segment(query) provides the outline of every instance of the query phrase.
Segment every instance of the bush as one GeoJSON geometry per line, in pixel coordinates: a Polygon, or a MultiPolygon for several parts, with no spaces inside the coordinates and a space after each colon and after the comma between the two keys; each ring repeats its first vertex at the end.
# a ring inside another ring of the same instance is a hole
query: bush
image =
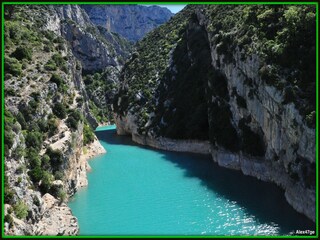
{"type": "Polygon", "coordinates": [[[44,154],[41,159],[41,167],[45,170],[49,170],[51,168],[50,157],[46,154],[44,154]]]}
{"type": "Polygon", "coordinates": [[[64,179],[64,175],[62,171],[56,171],[54,175],[55,180],[63,180],[64,179]]]}
{"type": "Polygon", "coordinates": [[[87,124],[85,124],[83,130],[83,144],[86,145],[94,141],[94,133],[91,127],[87,124]]]}
{"type": "Polygon", "coordinates": [[[61,165],[62,165],[64,161],[62,152],[59,150],[54,150],[50,147],[49,147],[46,152],[50,159],[51,166],[54,171],[58,171],[59,170],[61,165]]]}
{"type": "Polygon", "coordinates": [[[52,186],[53,176],[47,171],[43,171],[42,179],[40,187],[40,191],[44,194],[44,193],[48,193],[50,190],[52,186]]]}
{"type": "Polygon", "coordinates": [[[67,111],[65,106],[61,103],[56,103],[53,108],[53,110],[52,108],[54,114],[61,119],[64,119],[65,118],[67,113],[65,112],[67,111]]]}
{"type": "Polygon", "coordinates": [[[57,70],[57,67],[54,61],[50,59],[44,66],[44,69],[49,71],[53,71],[57,70]]]}
{"type": "Polygon", "coordinates": [[[4,203],[11,204],[13,203],[15,193],[14,190],[9,187],[9,185],[7,185],[6,187],[5,185],[4,192],[4,203]]]}
{"type": "Polygon", "coordinates": [[[40,119],[37,121],[37,125],[39,129],[42,133],[44,133],[48,131],[48,124],[46,120],[44,119],[40,119]]]}
{"type": "Polygon", "coordinates": [[[53,74],[50,79],[50,81],[56,83],[58,87],[59,88],[63,82],[63,79],[61,78],[62,77],[56,74],[53,74]]]}
{"type": "Polygon", "coordinates": [[[29,161],[30,169],[35,169],[36,167],[40,167],[41,165],[41,160],[39,155],[36,150],[32,149],[31,148],[28,152],[28,157],[29,161]]]}
{"type": "Polygon", "coordinates": [[[67,121],[67,125],[71,128],[73,129],[77,129],[78,123],[81,119],[82,121],[82,114],[77,110],[70,110],[71,112],[68,117],[67,121]]]}
{"type": "Polygon", "coordinates": [[[16,115],[17,122],[18,121],[21,126],[21,127],[24,131],[27,127],[27,124],[23,115],[21,112],[17,112],[19,113],[16,115]]]}
{"type": "Polygon", "coordinates": [[[13,75],[14,76],[20,76],[22,72],[22,64],[20,64],[18,60],[14,58],[5,57],[4,67],[5,73],[9,73],[13,75]]]}
{"type": "Polygon", "coordinates": [[[44,51],[47,52],[51,52],[53,49],[51,46],[47,45],[46,44],[43,48],[44,51]]]}
{"type": "Polygon", "coordinates": [[[35,131],[33,132],[28,132],[25,139],[26,146],[30,148],[31,147],[39,151],[41,148],[43,140],[43,136],[41,132],[35,131]]]}
{"type": "Polygon", "coordinates": [[[69,127],[74,130],[76,130],[78,125],[78,121],[74,118],[71,116],[69,116],[66,122],[68,127],[69,127]]]}
{"type": "Polygon", "coordinates": [[[28,172],[29,175],[31,179],[34,183],[39,182],[40,182],[41,179],[42,181],[43,175],[43,171],[41,167],[40,166],[36,166],[35,168],[28,172]]]}
{"type": "Polygon", "coordinates": [[[48,130],[49,136],[52,136],[58,132],[57,129],[58,131],[58,126],[59,124],[56,118],[50,118],[47,123],[48,130]]]}
{"type": "Polygon", "coordinates": [[[10,150],[13,145],[14,141],[14,135],[12,131],[13,130],[6,130],[5,128],[4,137],[4,144],[8,146],[8,150],[9,148],[10,150]]]}
{"type": "Polygon", "coordinates": [[[28,214],[28,207],[23,201],[19,201],[18,203],[13,206],[14,211],[16,216],[17,216],[17,218],[21,219],[25,219],[28,214]]]}
{"type": "Polygon", "coordinates": [[[61,202],[64,202],[66,200],[67,196],[66,192],[62,189],[59,189],[59,190],[56,197],[59,199],[60,199],[61,202]]]}
{"type": "Polygon", "coordinates": [[[58,53],[57,53],[52,56],[52,60],[55,62],[56,66],[60,67],[58,68],[63,68],[65,65],[65,61],[63,57],[58,53]]]}
{"type": "Polygon", "coordinates": [[[25,157],[25,149],[21,146],[19,144],[19,147],[18,145],[12,153],[12,157],[18,160],[19,159],[21,159],[24,155],[25,157]]]}
{"type": "Polygon", "coordinates": [[[32,50],[26,47],[25,47],[19,46],[21,47],[17,47],[17,48],[12,54],[12,56],[19,60],[25,59],[30,60],[32,60],[32,50]]]}

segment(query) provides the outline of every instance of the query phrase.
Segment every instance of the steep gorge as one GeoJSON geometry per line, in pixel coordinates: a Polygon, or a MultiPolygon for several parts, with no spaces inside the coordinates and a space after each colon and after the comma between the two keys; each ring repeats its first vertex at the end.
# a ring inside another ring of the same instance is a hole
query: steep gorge
{"type": "MultiPolygon", "coordinates": [[[[102,12],[100,8],[71,5],[27,5],[15,7],[12,17],[9,10],[5,25],[5,235],[76,235],[79,229],[77,222],[65,202],[78,188],[87,184],[86,173],[89,167],[83,155],[89,148],[96,148],[97,153],[102,152],[92,131],[99,123],[116,122],[118,134],[130,134],[135,142],[166,150],[209,153],[220,166],[240,170],[244,173],[265,181],[273,182],[283,188],[288,202],[298,211],[315,221],[315,179],[316,173],[315,122],[315,9],[311,6],[296,6],[194,5],[188,6],[169,20],[170,13],[166,14],[168,22],[151,32],[134,46],[119,35],[101,26],[107,18],[99,16],[95,24],[91,22],[95,11],[102,12]],[[52,226],[51,221],[57,222],[56,226],[52,226]]],[[[137,30],[129,40],[140,39],[141,32],[137,30]]],[[[149,30],[160,24],[153,23],[141,28],[149,30]]]]}
{"type": "Polygon", "coordinates": [[[128,41],[117,34],[93,24],[84,10],[78,5],[5,5],[5,53],[5,107],[4,127],[5,147],[5,186],[4,207],[5,221],[4,230],[6,235],[77,235],[79,230],[77,220],[65,203],[79,188],[88,185],[86,171],[91,169],[86,160],[93,155],[105,152],[92,131],[100,124],[112,121],[111,105],[121,69],[133,46],[128,41]]]}
{"type": "Polygon", "coordinates": [[[137,44],[137,50],[126,64],[120,76],[121,83],[118,94],[114,102],[115,116],[118,134],[130,134],[135,142],[167,150],[199,152],[211,152],[213,160],[221,166],[238,170],[262,180],[273,182],[284,189],[287,201],[298,211],[315,221],[315,187],[316,181],[315,116],[315,9],[311,6],[245,6],[195,5],[186,8],[164,25],[158,28],[137,44]],[[197,143],[197,147],[185,149],[181,146],[197,143]]]}

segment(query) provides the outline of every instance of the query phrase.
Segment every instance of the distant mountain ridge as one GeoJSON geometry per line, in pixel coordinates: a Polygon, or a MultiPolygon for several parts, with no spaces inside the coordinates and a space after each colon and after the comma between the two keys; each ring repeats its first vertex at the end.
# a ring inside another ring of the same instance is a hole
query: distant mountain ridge
{"type": "Polygon", "coordinates": [[[166,22],[174,15],[171,11],[166,8],[157,6],[153,6],[129,5],[80,5],[87,13],[91,21],[96,25],[104,27],[111,32],[115,32],[126,38],[131,41],[137,41],[141,39],[149,32],[153,29],[166,22]]]}

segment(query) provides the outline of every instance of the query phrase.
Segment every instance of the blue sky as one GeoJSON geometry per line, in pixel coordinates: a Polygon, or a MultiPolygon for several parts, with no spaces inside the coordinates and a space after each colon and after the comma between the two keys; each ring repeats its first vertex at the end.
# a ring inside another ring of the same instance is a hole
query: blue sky
{"type": "MultiPolygon", "coordinates": [[[[156,4],[157,6],[164,7],[168,8],[172,13],[176,13],[183,9],[186,5],[178,4],[156,4]]],[[[151,5],[143,5],[146,6],[153,6],[151,5]]]]}

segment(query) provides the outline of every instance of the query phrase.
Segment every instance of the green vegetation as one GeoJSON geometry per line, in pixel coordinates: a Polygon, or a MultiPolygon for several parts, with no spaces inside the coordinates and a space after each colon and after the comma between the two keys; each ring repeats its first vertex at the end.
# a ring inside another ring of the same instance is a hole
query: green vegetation
{"type": "Polygon", "coordinates": [[[50,81],[56,83],[58,87],[59,88],[64,82],[63,78],[59,75],[54,73],[54,75],[53,73],[50,79],[50,81]]]}
{"type": "Polygon", "coordinates": [[[62,119],[66,118],[67,114],[67,110],[64,104],[59,102],[55,104],[54,103],[53,109],[52,107],[53,112],[58,118],[62,119]]]}
{"type": "Polygon", "coordinates": [[[296,90],[285,97],[284,104],[293,102],[300,113],[305,118],[315,110],[315,69],[315,35],[316,31],[315,10],[315,6],[309,5],[227,5],[219,6],[214,4],[204,8],[205,15],[210,19],[208,29],[212,37],[212,41],[217,47],[218,53],[226,56],[225,61],[229,62],[233,60],[233,52],[237,47],[243,50],[243,58],[248,57],[255,53],[259,55],[262,64],[259,72],[262,80],[267,84],[276,87],[278,90],[283,91],[284,86],[290,86],[296,90]]]}
{"type": "Polygon", "coordinates": [[[17,217],[17,218],[21,219],[25,219],[27,217],[28,213],[28,207],[24,202],[20,200],[20,201],[17,202],[13,207],[15,214],[17,217]]]}
{"type": "Polygon", "coordinates": [[[64,70],[66,67],[66,60],[60,55],[62,54],[57,53],[53,55],[52,58],[52,59],[56,66],[60,68],[62,70],[64,70]]]}
{"type": "Polygon", "coordinates": [[[50,163],[53,170],[53,172],[59,171],[61,167],[64,162],[63,153],[59,150],[53,150],[53,149],[49,147],[46,151],[46,155],[48,155],[50,159],[50,163]]]}
{"type": "Polygon", "coordinates": [[[68,117],[66,121],[66,122],[68,126],[69,127],[74,130],[76,130],[78,126],[79,120],[80,122],[83,118],[82,114],[77,110],[70,110],[69,116],[68,117]]]}
{"type": "MultiPolygon", "coordinates": [[[[20,201],[14,188],[28,185],[28,187],[43,194],[49,193],[63,201],[68,197],[63,187],[58,189],[51,183],[56,179],[64,180],[66,159],[71,153],[48,148],[45,154],[40,154],[41,149],[45,148],[49,138],[58,133],[58,129],[61,119],[66,119],[66,124],[72,129],[76,129],[80,121],[85,121],[81,113],[85,100],[78,98],[78,109],[70,110],[69,106],[73,103],[75,93],[69,86],[72,79],[68,64],[69,56],[63,57],[61,50],[67,50],[67,44],[63,37],[57,37],[54,32],[43,30],[45,22],[48,6],[25,5],[21,6],[16,5],[11,12],[6,5],[6,11],[4,28],[5,49],[4,66],[6,86],[4,95],[11,101],[6,102],[4,128],[4,147],[6,160],[15,161],[18,166],[15,172],[16,178],[5,176],[4,202],[14,206],[15,215],[21,219],[25,219],[28,213],[28,209],[25,203],[20,201]],[[51,83],[56,83],[57,89],[53,87],[51,83]],[[20,162],[23,156],[26,163],[20,162]],[[51,108],[53,113],[49,113],[51,108]]],[[[87,123],[84,130],[84,138],[85,144],[90,143],[95,135],[87,123]]],[[[100,79],[101,89],[100,93],[102,97],[106,87],[104,82],[108,78],[102,78],[103,73],[99,73],[96,77],[100,79]]],[[[5,217],[8,223],[13,225],[11,211],[5,217]]],[[[33,201],[38,207],[40,203],[38,198],[34,196],[33,201]]],[[[81,66],[78,62],[77,70],[81,70],[81,66]]],[[[79,139],[79,135],[75,134],[77,138],[73,135],[73,139],[79,139]]],[[[103,114],[108,115],[106,110],[101,116],[101,121],[103,114]]],[[[96,112],[100,114],[99,105],[96,112]]],[[[91,87],[92,92],[96,91],[91,87]]]]}
{"type": "Polygon", "coordinates": [[[35,131],[33,132],[28,132],[25,139],[26,146],[30,148],[31,147],[39,151],[41,148],[43,140],[43,136],[42,132],[35,131]]]}
{"type": "Polygon", "coordinates": [[[14,142],[14,135],[13,128],[14,124],[16,121],[11,112],[6,109],[5,108],[4,115],[5,119],[4,130],[4,139],[5,149],[10,149],[12,146],[14,142]]]}
{"type": "Polygon", "coordinates": [[[14,76],[20,76],[22,73],[22,64],[20,64],[18,60],[14,58],[6,57],[5,55],[4,63],[4,67],[5,73],[9,73],[13,75],[14,76]]]}
{"type": "Polygon", "coordinates": [[[86,145],[94,141],[94,135],[95,137],[93,129],[87,124],[84,124],[83,135],[83,144],[86,145]]]}
{"type": "Polygon", "coordinates": [[[12,53],[12,57],[14,57],[19,60],[25,59],[30,60],[32,60],[32,50],[28,48],[25,46],[20,46],[18,47],[17,47],[15,51],[12,53]]]}
{"type": "Polygon", "coordinates": [[[49,135],[48,134],[49,137],[57,133],[58,131],[58,126],[59,124],[57,118],[51,117],[53,118],[51,118],[47,121],[48,127],[48,133],[49,135]]]}
{"type": "Polygon", "coordinates": [[[83,76],[83,78],[89,98],[89,106],[90,110],[97,120],[97,121],[101,123],[103,122],[112,121],[113,117],[112,112],[111,105],[113,101],[113,97],[117,87],[115,83],[116,79],[115,79],[119,73],[111,67],[106,69],[102,73],[97,72],[94,74],[87,74],[83,76]]]}
{"type": "Polygon", "coordinates": [[[4,203],[8,204],[12,204],[14,203],[14,199],[15,193],[14,189],[11,189],[9,185],[8,178],[5,174],[4,181],[4,203]]]}
{"type": "Polygon", "coordinates": [[[49,61],[48,59],[48,62],[44,65],[44,69],[48,71],[53,71],[57,70],[57,67],[55,63],[51,58],[49,61]]]}

